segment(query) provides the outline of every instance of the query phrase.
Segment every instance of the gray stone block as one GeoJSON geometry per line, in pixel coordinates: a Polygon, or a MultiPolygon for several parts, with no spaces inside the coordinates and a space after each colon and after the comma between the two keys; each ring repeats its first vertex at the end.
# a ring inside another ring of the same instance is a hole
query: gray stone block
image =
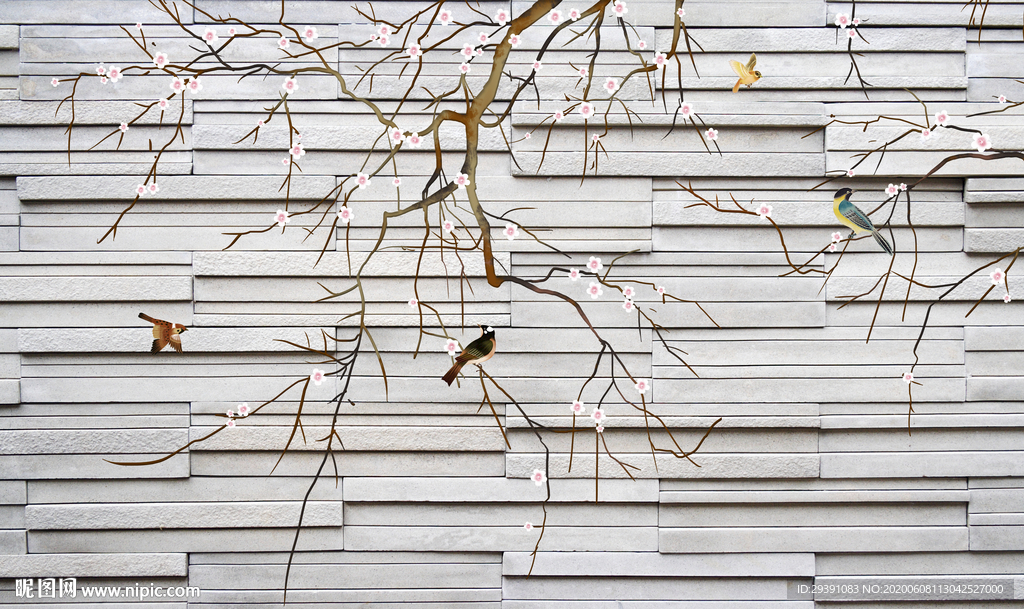
{"type": "Polygon", "coordinates": [[[186,554],[176,553],[151,553],[129,554],[120,552],[108,554],[30,554],[22,556],[0,556],[0,573],[4,573],[5,577],[45,577],[49,576],[86,578],[133,577],[184,577],[188,575],[188,559],[186,554]]]}
{"type": "Polygon", "coordinates": [[[130,467],[111,464],[102,459],[107,458],[114,461],[133,462],[150,461],[157,457],[152,454],[129,454],[118,453],[107,455],[30,455],[0,456],[1,476],[9,480],[56,479],[126,479],[149,478],[180,478],[189,476],[189,455],[179,454],[159,464],[145,467],[130,467]]]}
{"type": "Polygon", "coordinates": [[[968,549],[968,527],[875,527],[844,526],[840,527],[776,527],[726,528],[663,528],[659,530],[659,552],[674,553],[712,550],[719,552],[752,551],[767,552],[853,552],[962,551],[968,549]]]}
{"type": "MultiPolygon", "coordinates": [[[[234,552],[272,551],[286,552],[290,549],[294,538],[294,527],[271,529],[254,528],[232,529],[191,529],[83,531],[35,531],[29,534],[29,543],[32,553],[107,553],[168,552],[168,547],[187,552],[201,551],[234,552]]],[[[307,535],[300,535],[297,550],[305,551],[320,550],[339,550],[343,548],[342,527],[317,527],[309,530],[307,535]]]]}
{"type": "Polygon", "coordinates": [[[20,380],[0,379],[0,404],[11,405],[15,405],[20,403],[20,380]]]}
{"type": "MultiPolygon", "coordinates": [[[[296,524],[302,504],[298,501],[262,502],[199,502],[177,503],[97,504],[78,506],[31,505],[25,508],[26,528],[32,531],[53,530],[168,529],[221,529],[267,527],[290,527],[296,524]]],[[[305,504],[302,521],[304,526],[317,527],[342,526],[342,502],[311,501],[305,504]]]]}
{"type": "MultiPolygon", "coordinates": [[[[1,19],[4,23],[23,24],[79,23],[86,24],[122,24],[139,21],[146,22],[160,18],[161,13],[150,6],[140,4],[132,0],[88,0],[76,2],[74,6],[68,7],[58,0],[6,0],[4,14],[1,19]]],[[[187,24],[192,23],[191,11],[180,11],[180,19],[187,24]]]]}
{"type": "MultiPolygon", "coordinates": [[[[648,452],[633,454],[616,453],[617,458],[640,468],[639,472],[630,470],[635,478],[790,478],[817,477],[819,456],[802,454],[703,454],[692,457],[701,467],[697,467],[688,461],[670,456],[657,455],[657,471],[648,452]]],[[[580,452],[573,457],[573,470],[568,472],[568,454],[555,454],[551,456],[548,474],[553,477],[594,478],[594,456],[580,452]]],[[[518,478],[528,478],[536,468],[544,468],[544,454],[509,454],[506,459],[506,476],[518,478]]],[[[602,455],[599,463],[598,472],[602,478],[628,478],[623,469],[606,455],[602,455]]]]}
{"type": "MultiPolygon", "coordinates": [[[[350,550],[369,551],[412,551],[421,550],[444,551],[532,551],[536,543],[536,532],[523,530],[523,523],[515,522],[505,526],[471,527],[406,527],[398,526],[380,527],[346,526],[346,548],[350,550]]],[[[549,528],[545,533],[545,541],[549,547],[565,551],[656,551],[658,527],[640,527],[566,526],[549,528]]],[[[538,507],[535,520],[540,521],[543,515],[538,507]]]]}
{"type": "Polygon", "coordinates": [[[0,530],[0,551],[4,555],[22,555],[27,553],[27,543],[26,532],[23,530],[0,530]]]}
{"type": "Polygon", "coordinates": [[[946,452],[853,453],[834,453],[821,455],[821,476],[829,478],[946,476],[965,476],[977,471],[983,471],[990,476],[1020,476],[1023,470],[1018,460],[1019,453],[1012,451],[984,451],[972,452],[962,451],[946,452]]]}
{"type": "MultiPolygon", "coordinates": [[[[190,176],[186,177],[168,176],[158,180],[161,189],[156,198],[189,201],[195,200],[198,192],[205,199],[251,199],[284,201],[285,195],[284,191],[279,192],[280,181],[275,177],[230,177],[190,176]]],[[[143,181],[141,177],[120,176],[114,177],[18,178],[18,196],[21,201],[54,200],[89,200],[134,199],[134,186],[143,181]]],[[[294,176],[291,182],[290,195],[293,200],[311,199],[318,200],[331,190],[334,184],[334,178],[294,176]]]]}
{"type": "Polygon", "coordinates": [[[681,554],[608,552],[594,553],[573,553],[540,551],[535,558],[528,553],[508,552],[503,553],[503,575],[513,577],[530,575],[539,577],[562,576],[592,577],[599,576],[630,576],[639,578],[672,577],[809,577],[815,574],[814,556],[809,554],[783,553],[763,554],[743,553],[731,554],[727,558],[719,554],[681,554]]]}
{"type": "MultiPolygon", "coordinates": [[[[136,303],[120,302],[96,303],[83,302],[71,304],[60,302],[52,303],[15,303],[5,304],[0,310],[0,323],[8,327],[24,328],[29,327],[61,327],[66,324],[66,319],[74,319],[76,324],[81,327],[112,327],[134,325],[138,318],[139,308],[136,303]]],[[[146,306],[150,313],[192,327],[192,303],[178,301],[174,302],[155,303],[146,306]]]]}
{"type": "Polygon", "coordinates": [[[86,301],[108,300],[113,301],[168,301],[192,299],[192,282],[190,277],[116,277],[100,278],[66,277],[56,281],[52,278],[9,277],[0,279],[0,300],[9,302],[86,301]]]}
{"type": "MultiPolygon", "coordinates": [[[[500,478],[350,478],[345,481],[346,488],[345,499],[349,502],[386,502],[503,503],[534,502],[544,499],[544,493],[531,481],[500,478]]],[[[658,501],[658,484],[651,480],[626,481],[622,480],[610,480],[602,484],[602,501],[625,503],[658,501]]],[[[562,503],[575,503],[592,501],[589,491],[591,482],[580,480],[559,480],[552,488],[551,502],[562,503]]]]}

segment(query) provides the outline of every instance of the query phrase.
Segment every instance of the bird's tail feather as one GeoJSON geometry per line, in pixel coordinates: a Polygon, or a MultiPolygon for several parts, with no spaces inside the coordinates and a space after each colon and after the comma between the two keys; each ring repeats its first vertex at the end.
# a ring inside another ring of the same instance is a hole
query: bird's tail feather
{"type": "Polygon", "coordinates": [[[450,386],[453,382],[465,364],[464,362],[456,362],[442,378],[446,383],[450,386]]]}
{"type": "Polygon", "coordinates": [[[885,252],[891,256],[895,255],[892,247],[882,234],[876,230],[872,234],[875,240],[878,244],[885,252]]]}
{"type": "Polygon", "coordinates": [[[139,318],[141,318],[152,323],[157,323],[157,320],[143,313],[139,313],[139,318]]]}

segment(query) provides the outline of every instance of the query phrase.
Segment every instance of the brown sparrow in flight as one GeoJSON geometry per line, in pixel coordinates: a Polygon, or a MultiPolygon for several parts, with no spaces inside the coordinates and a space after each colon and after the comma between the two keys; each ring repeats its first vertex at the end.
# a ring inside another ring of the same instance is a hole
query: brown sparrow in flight
{"type": "Polygon", "coordinates": [[[173,325],[169,322],[153,318],[143,313],[139,313],[139,317],[154,324],[153,331],[154,340],[152,346],[152,352],[159,352],[169,344],[178,352],[182,353],[182,346],[180,334],[188,329],[184,326],[178,323],[173,325]]]}

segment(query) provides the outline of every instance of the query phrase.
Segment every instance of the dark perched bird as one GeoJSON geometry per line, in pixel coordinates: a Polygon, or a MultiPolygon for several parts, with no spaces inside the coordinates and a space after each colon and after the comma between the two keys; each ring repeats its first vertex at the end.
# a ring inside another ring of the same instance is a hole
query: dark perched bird
{"type": "Polygon", "coordinates": [[[139,313],[139,317],[154,324],[153,329],[153,335],[154,339],[151,351],[156,352],[160,351],[169,344],[178,352],[182,352],[182,346],[180,334],[188,329],[180,324],[172,324],[166,321],[153,318],[143,313],[139,313]]]}
{"type": "Polygon", "coordinates": [[[489,326],[485,329],[481,326],[482,335],[470,343],[456,358],[456,362],[442,378],[450,386],[464,366],[468,364],[480,364],[490,359],[496,351],[496,340],[493,328],[489,326]]]}
{"type": "Polygon", "coordinates": [[[892,247],[885,238],[874,226],[866,214],[849,201],[849,197],[854,191],[848,188],[843,188],[836,192],[834,198],[834,213],[841,223],[852,229],[851,237],[858,233],[870,233],[881,248],[891,256],[895,254],[892,247]]]}

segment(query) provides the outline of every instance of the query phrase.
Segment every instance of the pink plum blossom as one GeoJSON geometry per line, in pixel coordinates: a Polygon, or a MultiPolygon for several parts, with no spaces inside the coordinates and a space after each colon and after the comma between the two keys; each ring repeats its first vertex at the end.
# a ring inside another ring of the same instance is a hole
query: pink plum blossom
{"type": "Polygon", "coordinates": [[[853,38],[857,38],[858,34],[856,30],[851,28],[847,33],[848,37],[852,39],[853,38]]]}
{"type": "Polygon", "coordinates": [[[601,140],[602,136],[599,134],[593,134],[592,136],[592,140],[595,144],[601,140]]]}
{"type": "Polygon", "coordinates": [[[655,54],[654,61],[655,64],[660,67],[664,67],[666,63],[667,59],[666,55],[660,52],[655,54]]]}
{"type": "Polygon", "coordinates": [[[546,482],[547,478],[544,471],[537,469],[536,468],[531,476],[531,478],[537,486],[541,486],[546,482]]]}
{"type": "Polygon", "coordinates": [[[468,59],[474,56],[474,51],[473,46],[468,43],[465,43],[460,53],[468,59]]]}
{"type": "Polygon", "coordinates": [[[422,144],[423,140],[421,136],[414,132],[405,139],[412,148],[418,148],[422,144]]]}
{"type": "Polygon", "coordinates": [[[370,185],[371,181],[369,175],[359,172],[356,178],[356,183],[360,189],[364,189],[370,185]]]}
{"type": "Polygon", "coordinates": [[[106,70],[104,66],[103,65],[99,65],[96,69],[96,71],[97,75],[102,76],[106,75],[106,70]]]}
{"type": "Polygon", "coordinates": [[[838,232],[833,232],[831,235],[831,239],[833,243],[837,243],[841,241],[842,239],[842,234],[838,232]]]}
{"type": "Polygon", "coordinates": [[[998,102],[1001,104],[1006,103],[1007,100],[1005,96],[1004,95],[1000,95],[998,98],[998,102]]]}
{"type": "Polygon", "coordinates": [[[377,39],[378,44],[382,47],[386,47],[389,45],[390,41],[389,37],[385,35],[383,35],[378,38],[377,39]]]}
{"type": "Polygon", "coordinates": [[[713,128],[709,128],[705,134],[708,140],[715,141],[718,139],[718,131],[713,128]]]}
{"type": "Polygon", "coordinates": [[[921,131],[921,137],[922,141],[927,141],[932,135],[932,134],[931,130],[926,128],[921,131]]]}
{"type": "Polygon", "coordinates": [[[158,184],[154,181],[148,185],[148,192],[149,194],[154,195],[158,193],[159,192],[159,188],[158,184]]]}
{"type": "Polygon", "coordinates": [[[55,77],[51,79],[51,84],[54,88],[55,87],[59,86],[60,81],[55,77]]]}
{"type": "Polygon", "coordinates": [[[588,68],[584,66],[579,68],[578,72],[582,79],[583,78],[587,78],[589,74],[589,72],[588,68]]]}
{"type": "Polygon", "coordinates": [[[156,105],[162,110],[166,110],[169,106],[169,100],[165,98],[161,98],[163,99],[157,100],[156,105]]]}
{"type": "Polygon", "coordinates": [[[438,15],[438,20],[444,27],[452,23],[453,17],[452,12],[446,9],[441,11],[438,15]]]}
{"type": "MultiPolygon", "coordinates": [[[[683,118],[686,119],[690,118],[694,113],[694,104],[687,102],[685,102],[680,105],[680,113],[683,118]]],[[[717,137],[717,131],[716,134],[717,137]]]]}
{"type": "Polygon", "coordinates": [[[417,44],[413,44],[408,47],[406,53],[412,58],[416,58],[422,55],[421,47],[417,44]]]}
{"type": "Polygon", "coordinates": [[[591,282],[587,290],[592,299],[596,299],[600,297],[603,293],[600,284],[596,282],[591,282]]]}
{"type": "Polygon", "coordinates": [[[510,241],[514,240],[518,235],[518,227],[514,224],[506,224],[503,233],[506,238],[510,241]]]}
{"type": "Polygon", "coordinates": [[[532,138],[532,133],[530,132],[528,132],[524,134],[523,138],[524,140],[528,140],[532,138]]]}
{"type": "Polygon", "coordinates": [[[656,291],[659,295],[664,295],[666,292],[666,288],[663,286],[657,286],[656,291]]]}
{"type": "Polygon", "coordinates": [[[896,194],[899,190],[898,186],[894,184],[890,183],[886,188],[885,192],[888,196],[892,196],[896,194]]]}
{"type": "Polygon", "coordinates": [[[607,92],[611,94],[616,92],[620,88],[619,82],[616,78],[608,77],[604,85],[607,92]]]}
{"type": "Polygon", "coordinates": [[[260,127],[264,126],[264,122],[262,119],[257,121],[257,126],[260,127]]]}
{"type": "Polygon", "coordinates": [[[324,371],[314,368],[311,374],[310,373],[310,378],[317,386],[321,385],[324,379],[324,371]]]}
{"type": "Polygon", "coordinates": [[[378,30],[378,34],[385,37],[390,35],[390,27],[386,24],[381,24],[378,30]]]}
{"type": "Polygon", "coordinates": [[[298,90],[299,87],[295,78],[287,77],[284,81],[282,85],[282,89],[288,93],[292,93],[298,90]]]}
{"type": "Polygon", "coordinates": [[[548,15],[548,20],[553,24],[557,24],[561,23],[562,19],[562,12],[556,9],[553,9],[548,15]]]}
{"type": "Polygon", "coordinates": [[[681,19],[685,16],[685,10],[682,8],[678,8],[675,14],[681,19]]]}
{"type": "Polygon", "coordinates": [[[899,186],[900,191],[906,191],[907,189],[907,185],[904,183],[900,183],[899,186]]]}
{"type": "Polygon", "coordinates": [[[569,269],[568,273],[568,277],[569,277],[571,281],[576,281],[580,278],[580,273],[578,269],[569,269]]]}
{"type": "Polygon", "coordinates": [[[147,186],[143,184],[139,184],[135,189],[135,191],[138,196],[142,196],[146,194],[147,190],[147,186]]]}
{"type": "Polygon", "coordinates": [[[946,124],[949,119],[949,116],[946,110],[940,110],[935,116],[935,120],[938,126],[946,126],[946,124]]]}
{"type": "Polygon", "coordinates": [[[535,71],[539,71],[542,67],[542,62],[538,61],[534,61],[532,65],[532,69],[535,71]]]}
{"type": "Polygon", "coordinates": [[[446,220],[442,222],[442,229],[444,232],[449,234],[453,232],[454,228],[454,223],[450,220],[446,220]]]}
{"type": "Polygon", "coordinates": [[[582,102],[577,109],[578,113],[586,119],[588,119],[593,116],[594,110],[593,105],[588,102],[582,102]]]}
{"type": "Polygon", "coordinates": [[[399,128],[392,128],[389,133],[389,138],[392,144],[398,145],[404,141],[405,137],[401,129],[399,128]]]}
{"type": "Polygon", "coordinates": [[[598,425],[595,427],[595,431],[598,433],[603,433],[604,429],[605,429],[603,425],[598,425]]]}
{"type": "Polygon", "coordinates": [[[189,81],[187,86],[189,91],[194,94],[202,90],[203,86],[198,78],[194,78],[189,81]]]}
{"type": "Polygon", "coordinates": [[[393,181],[393,184],[396,188],[400,186],[402,182],[401,178],[397,177],[394,177],[392,183],[393,181]]]}
{"type": "Polygon", "coordinates": [[[509,12],[505,10],[499,10],[495,16],[495,20],[499,25],[504,26],[511,18],[509,12]]]}
{"type": "Polygon", "coordinates": [[[973,145],[978,149],[979,153],[984,151],[992,147],[992,142],[990,137],[986,134],[974,134],[973,139],[973,145]]]}
{"type": "Polygon", "coordinates": [[[203,40],[208,43],[212,44],[218,42],[219,38],[217,34],[213,29],[207,28],[203,35],[203,40]]]}
{"type": "Polygon", "coordinates": [[[515,34],[511,34],[508,39],[511,47],[514,48],[518,47],[521,42],[521,37],[515,34]]]}
{"type": "Polygon", "coordinates": [[[843,13],[838,13],[835,20],[835,25],[843,29],[844,29],[851,24],[850,15],[843,13]]]}
{"type": "Polygon", "coordinates": [[[861,21],[860,18],[853,18],[852,21],[852,25],[855,26],[859,26],[861,21]]]}
{"type": "Polygon", "coordinates": [[[635,308],[635,303],[631,300],[627,299],[622,303],[622,308],[627,312],[632,312],[635,308]]]}
{"type": "Polygon", "coordinates": [[[846,173],[847,177],[851,178],[854,177],[855,173],[855,171],[852,167],[851,169],[848,169],[846,173]]]}
{"type": "Polygon", "coordinates": [[[249,415],[249,406],[247,402],[243,402],[238,405],[238,412],[240,416],[245,417],[249,415]]]}
{"type": "Polygon", "coordinates": [[[912,372],[906,372],[904,373],[903,373],[902,377],[905,382],[909,384],[913,382],[914,380],[914,376],[912,372]]]}
{"type": "Polygon", "coordinates": [[[153,57],[153,62],[154,66],[161,69],[165,67],[168,63],[168,57],[166,53],[160,52],[156,52],[153,57]]]}
{"type": "Polygon", "coordinates": [[[635,387],[640,394],[642,395],[646,393],[646,391],[650,389],[650,382],[645,379],[640,379],[635,383],[635,387]]]}
{"type": "Polygon", "coordinates": [[[827,248],[830,253],[834,253],[836,250],[836,243],[830,243],[827,248]]]}
{"type": "Polygon", "coordinates": [[[303,156],[305,152],[301,143],[296,143],[291,147],[289,151],[292,156],[297,158],[303,156]]]}
{"type": "Polygon", "coordinates": [[[993,285],[999,285],[1004,280],[1005,274],[1000,268],[996,268],[990,273],[990,277],[993,285]]]}
{"type": "Polygon", "coordinates": [[[564,113],[561,111],[556,111],[553,116],[554,122],[558,122],[564,119],[564,113]]]}
{"type": "Polygon", "coordinates": [[[573,8],[568,10],[568,17],[571,21],[575,21],[581,18],[581,13],[577,8],[573,8]]]}
{"type": "Polygon", "coordinates": [[[286,224],[290,222],[290,218],[288,212],[280,209],[278,209],[275,215],[275,220],[279,226],[283,228],[286,224]]]}
{"type": "Polygon", "coordinates": [[[616,17],[621,18],[628,12],[628,10],[624,2],[620,0],[613,5],[612,11],[616,17]]]}
{"type": "Polygon", "coordinates": [[[409,306],[414,308],[418,306],[418,300],[415,298],[413,298],[408,301],[409,306]]]}
{"type": "Polygon", "coordinates": [[[757,207],[756,212],[759,217],[763,219],[770,218],[772,213],[772,206],[763,203],[757,207]]]}
{"type": "Polygon", "coordinates": [[[129,126],[124,122],[122,122],[119,127],[119,130],[123,133],[127,132],[129,130],[129,126]]]}
{"type": "Polygon", "coordinates": [[[282,165],[286,166],[290,165],[291,161],[290,157],[286,157],[282,159],[282,165]]]}
{"type": "Polygon", "coordinates": [[[471,183],[468,175],[463,173],[458,173],[454,181],[458,185],[459,189],[463,189],[470,185],[471,183]]]}
{"type": "Polygon", "coordinates": [[[587,264],[587,268],[591,271],[596,273],[603,269],[603,265],[600,258],[591,256],[587,264]]]}
{"type": "Polygon", "coordinates": [[[647,45],[645,41],[641,40],[639,40],[637,44],[638,49],[641,50],[645,50],[647,45]]]}
{"type": "Polygon", "coordinates": [[[137,22],[135,25],[136,28],[138,29],[142,29],[142,27],[143,27],[141,22],[137,22]]]}
{"type": "Polygon", "coordinates": [[[108,81],[108,79],[106,76],[102,76],[100,79],[101,84],[105,85],[108,81]]]}
{"type": "Polygon", "coordinates": [[[583,402],[577,400],[572,403],[570,407],[571,411],[575,414],[585,414],[585,406],[583,402]]]}
{"type": "Polygon", "coordinates": [[[592,412],[590,416],[595,422],[595,423],[599,424],[603,423],[606,419],[605,412],[600,408],[595,408],[592,412]]]}
{"type": "Polygon", "coordinates": [[[287,37],[283,36],[279,39],[278,43],[280,49],[286,49],[289,47],[290,43],[289,39],[287,37]]]}
{"type": "Polygon", "coordinates": [[[632,299],[635,294],[634,288],[630,286],[623,287],[623,296],[627,299],[632,299]]]}
{"type": "Polygon", "coordinates": [[[234,37],[237,33],[237,29],[234,27],[230,27],[228,30],[228,34],[230,37],[234,37]]]}
{"type": "Polygon", "coordinates": [[[229,419],[226,423],[226,427],[231,428],[232,428],[236,427],[236,423],[234,419],[229,419]]]}
{"type": "Polygon", "coordinates": [[[482,56],[484,53],[483,49],[479,49],[478,47],[475,52],[475,56],[482,56]]]}
{"type": "Polygon", "coordinates": [[[461,63],[459,67],[460,73],[465,74],[471,73],[470,72],[471,68],[469,64],[464,62],[462,63],[461,63]]]}
{"type": "Polygon", "coordinates": [[[341,223],[346,225],[350,223],[354,217],[354,215],[351,208],[347,206],[342,206],[337,213],[337,217],[341,223]]]}
{"type": "Polygon", "coordinates": [[[230,418],[232,418],[236,415],[235,414],[233,410],[229,410],[226,412],[226,416],[230,418]]]}
{"type": "Polygon", "coordinates": [[[1010,303],[1012,299],[1011,298],[1009,293],[1006,293],[1003,297],[1004,304],[1005,303],[1010,303]]]}
{"type": "Polygon", "coordinates": [[[120,68],[115,66],[111,66],[108,71],[107,75],[111,82],[116,82],[122,78],[122,74],[120,68]]]}
{"type": "Polygon", "coordinates": [[[450,338],[446,340],[445,350],[450,356],[454,356],[460,352],[459,343],[455,340],[450,338]]]}
{"type": "Polygon", "coordinates": [[[530,522],[526,522],[524,525],[524,529],[528,531],[532,530],[534,527],[534,525],[530,522]]]}

